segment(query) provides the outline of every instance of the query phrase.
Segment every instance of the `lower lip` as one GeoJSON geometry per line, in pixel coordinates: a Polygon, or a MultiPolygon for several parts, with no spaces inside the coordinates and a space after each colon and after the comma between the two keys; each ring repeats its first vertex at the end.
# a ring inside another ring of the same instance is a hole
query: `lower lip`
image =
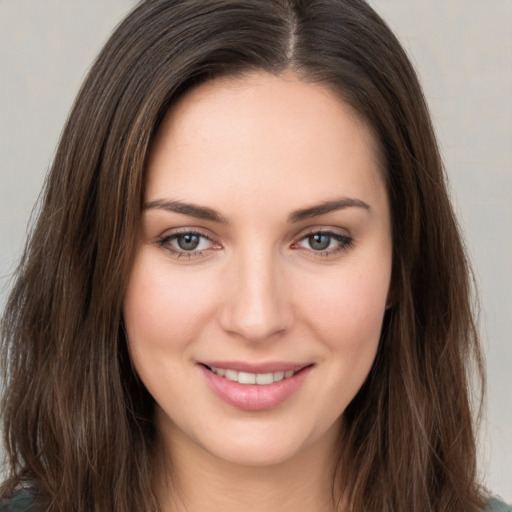
{"type": "Polygon", "coordinates": [[[198,365],[213,393],[228,404],[237,408],[250,411],[257,411],[269,409],[276,407],[285,401],[298,390],[303,383],[313,366],[304,368],[296,373],[291,377],[267,385],[247,384],[241,384],[237,382],[229,380],[214,373],[202,365],[198,365]]]}

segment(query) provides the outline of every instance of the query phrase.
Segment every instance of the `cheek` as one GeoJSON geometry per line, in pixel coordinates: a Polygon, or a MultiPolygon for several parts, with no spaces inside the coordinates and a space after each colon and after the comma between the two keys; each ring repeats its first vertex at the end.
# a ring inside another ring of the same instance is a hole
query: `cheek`
{"type": "Polygon", "coordinates": [[[303,309],[309,312],[307,316],[310,326],[324,341],[330,347],[331,351],[342,351],[346,354],[356,357],[373,357],[379,341],[390,281],[390,271],[385,270],[392,265],[359,265],[348,266],[341,272],[322,280],[314,279],[302,290],[309,290],[306,297],[303,291],[296,291],[304,295],[303,309]]]}
{"type": "Polygon", "coordinates": [[[125,297],[123,311],[130,349],[134,358],[136,353],[144,353],[145,357],[159,357],[160,353],[183,349],[190,341],[209,315],[212,301],[210,297],[211,291],[190,273],[169,272],[169,263],[151,255],[144,254],[144,249],[135,262],[129,281],[125,297]]]}

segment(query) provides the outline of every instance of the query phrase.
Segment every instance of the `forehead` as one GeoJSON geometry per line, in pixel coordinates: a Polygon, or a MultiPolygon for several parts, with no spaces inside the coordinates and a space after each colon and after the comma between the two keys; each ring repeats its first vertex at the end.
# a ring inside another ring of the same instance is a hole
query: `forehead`
{"type": "Polygon", "coordinates": [[[241,77],[217,79],[201,85],[189,92],[170,108],[158,132],[148,158],[146,196],[152,200],[161,195],[181,199],[193,192],[195,200],[207,204],[219,194],[219,200],[233,195],[259,196],[262,204],[265,196],[280,191],[300,203],[312,202],[311,194],[318,194],[323,199],[349,192],[353,194],[383,187],[376,140],[371,131],[352,109],[329,88],[319,84],[305,83],[291,73],[276,76],[261,72],[255,72],[241,77]]]}

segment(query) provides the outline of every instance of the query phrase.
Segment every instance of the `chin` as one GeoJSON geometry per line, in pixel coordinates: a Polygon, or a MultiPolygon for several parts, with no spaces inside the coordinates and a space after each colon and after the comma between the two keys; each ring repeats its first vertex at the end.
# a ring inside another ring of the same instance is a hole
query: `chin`
{"type": "Polygon", "coordinates": [[[241,466],[263,467],[274,466],[290,463],[299,463],[302,457],[309,457],[308,453],[313,452],[318,453],[322,457],[332,456],[333,448],[339,438],[341,417],[332,424],[322,427],[297,423],[295,429],[281,423],[272,422],[266,423],[261,421],[244,423],[233,428],[227,428],[220,431],[210,432],[205,436],[203,431],[199,437],[193,440],[200,450],[205,451],[217,459],[229,464],[233,464],[241,466]]]}
{"type": "Polygon", "coordinates": [[[305,447],[299,442],[294,442],[289,439],[284,439],[284,435],[282,439],[253,439],[249,440],[245,439],[234,442],[230,441],[224,444],[219,444],[212,447],[210,453],[216,457],[228,463],[244,466],[262,467],[279,465],[294,459],[305,447]]]}

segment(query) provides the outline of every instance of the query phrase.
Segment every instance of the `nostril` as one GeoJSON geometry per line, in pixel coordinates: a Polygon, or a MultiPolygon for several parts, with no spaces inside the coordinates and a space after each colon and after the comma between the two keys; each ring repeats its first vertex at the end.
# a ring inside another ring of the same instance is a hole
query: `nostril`
{"type": "Polygon", "coordinates": [[[259,342],[271,339],[288,331],[293,317],[290,305],[286,299],[287,286],[283,281],[283,275],[278,273],[275,259],[265,258],[259,253],[255,256],[253,251],[250,255],[244,252],[242,261],[234,262],[232,280],[233,286],[225,295],[219,310],[220,323],[223,330],[233,336],[239,337],[250,342],[259,342]]]}

